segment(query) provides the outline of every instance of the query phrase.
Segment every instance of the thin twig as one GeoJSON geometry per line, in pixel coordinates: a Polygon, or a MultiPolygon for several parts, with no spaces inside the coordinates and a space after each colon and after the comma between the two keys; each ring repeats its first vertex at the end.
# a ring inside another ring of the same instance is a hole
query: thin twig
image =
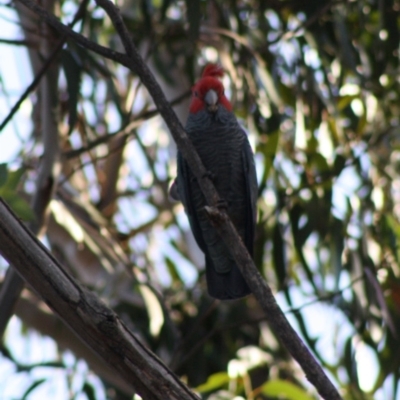
{"type": "Polygon", "coordinates": [[[54,49],[51,54],[44,63],[40,70],[31,83],[25,90],[3,121],[0,126],[0,132],[5,128],[8,123],[13,117],[27,97],[28,97],[31,92],[33,92],[43,77],[46,73],[48,69],[55,59],[59,52],[62,48],[65,42],[61,41],[57,45],[54,49]]]}
{"type": "Polygon", "coordinates": [[[31,41],[27,40],[9,39],[0,38],[0,43],[9,45],[13,45],[20,46],[29,47],[33,48],[35,45],[35,43],[31,41]]]}

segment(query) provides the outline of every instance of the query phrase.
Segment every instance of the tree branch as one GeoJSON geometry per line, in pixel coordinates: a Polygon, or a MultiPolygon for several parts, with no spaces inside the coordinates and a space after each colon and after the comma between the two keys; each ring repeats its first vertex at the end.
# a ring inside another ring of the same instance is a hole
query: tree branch
{"type": "MultiPolygon", "coordinates": [[[[232,254],[248,284],[266,314],[268,322],[292,355],[301,366],[310,382],[315,386],[322,397],[331,400],[341,399],[341,397],[320,366],[289,323],[277,304],[272,292],[259,273],[228,216],[224,212],[220,212],[216,207],[219,197],[211,180],[207,178],[206,171],[198,155],[180,123],[165,97],[161,89],[135,47],[116,7],[108,0],[96,0],[96,3],[106,11],[113,23],[125,47],[126,55],[102,48],[70,30],[71,36],[81,45],[95,51],[100,50],[104,56],[111,55],[138,75],[148,90],[172,134],[178,147],[198,181],[200,187],[210,207],[206,208],[216,228],[231,250],[232,254]]],[[[55,28],[66,32],[65,26],[30,0],[18,0],[36,12],[55,28]]]]}
{"type": "Polygon", "coordinates": [[[10,45],[22,46],[27,47],[34,47],[34,43],[33,42],[28,40],[8,39],[4,39],[0,38],[0,43],[10,45]]]}
{"type": "Polygon", "coordinates": [[[104,305],[95,295],[81,287],[62,267],[48,251],[12,212],[2,199],[0,199],[0,254],[28,281],[31,286],[75,333],[97,354],[107,363],[129,384],[133,385],[137,391],[144,399],[175,400],[189,399],[194,400],[199,400],[154,354],[141,344],[137,338],[128,330],[115,313],[104,305]]]}

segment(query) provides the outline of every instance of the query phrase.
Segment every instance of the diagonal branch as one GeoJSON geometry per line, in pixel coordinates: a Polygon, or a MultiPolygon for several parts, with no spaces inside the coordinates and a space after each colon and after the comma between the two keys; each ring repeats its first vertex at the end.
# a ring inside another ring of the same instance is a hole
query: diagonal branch
{"type": "MultiPolygon", "coordinates": [[[[320,366],[289,323],[277,304],[272,292],[259,273],[228,216],[224,212],[220,212],[216,207],[219,197],[211,180],[207,178],[206,171],[197,153],[155,79],[134,45],[119,13],[117,8],[108,0],[96,0],[97,4],[106,11],[113,23],[125,47],[126,55],[102,48],[78,34],[70,30],[70,36],[82,45],[105,56],[110,56],[136,73],[148,90],[176,142],[178,147],[198,181],[200,187],[210,207],[207,208],[210,217],[218,231],[228,245],[249,286],[266,314],[267,321],[292,355],[301,366],[310,382],[315,386],[322,397],[331,400],[336,400],[341,398],[339,394],[320,366]]],[[[30,0],[18,0],[37,13],[55,28],[67,32],[64,25],[30,0]]]]}
{"type": "Polygon", "coordinates": [[[16,217],[5,203],[0,198],[0,254],[28,281],[31,286],[72,330],[122,378],[129,384],[133,386],[142,397],[147,400],[199,400],[196,396],[149,350],[129,331],[115,313],[104,305],[95,295],[81,287],[65,270],[20,220],[16,217]]]}

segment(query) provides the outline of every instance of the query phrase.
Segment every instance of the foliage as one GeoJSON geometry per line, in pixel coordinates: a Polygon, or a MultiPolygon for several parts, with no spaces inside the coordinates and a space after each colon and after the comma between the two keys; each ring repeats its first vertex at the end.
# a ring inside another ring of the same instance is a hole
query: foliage
{"type": "MultiPolygon", "coordinates": [[[[184,122],[190,86],[206,61],[219,61],[227,72],[226,89],[255,146],[259,185],[259,215],[255,256],[256,264],[285,309],[291,309],[291,321],[340,389],[344,399],[395,398],[399,381],[400,275],[397,240],[400,235],[399,178],[399,18],[400,2],[396,0],[324,1],[152,1],[117,2],[134,39],[171,101],[184,95],[175,110],[184,122]],[[362,353],[367,348],[378,368],[376,379],[366,383],[362,376],[362,353]]],[[[315,392],[306,385],[303,375],[262,320],[262,313],[252,297],[236,302],[216,304],[206,293],[202,256],[195,247],[182,206],[169,200],[168,189],[175,175],[175,147],[138,78],[118,64],[99,57],[68,40],[60,58],[59,101],[59,130],[62,158],[58,189],[51,203],[46,237],[53,252],[83,283],[101,295],[147,345],[206,398],[315,398],[315,392]]],[[[19,191],[31,196],[42,147],[37,132],[41,125],[33,118],[33,133],[8,169],[8,175],[25,173],[19,191]]],[[[90,1],[83,22],[76,29],[101,44],[121,51],[121,44],[104,12],[90,1]]],[[[69,20],[78,3],[71,1],[61,3],[61,20],[69,20]]],[[[5,165],[0,163],[0,192],[3,197],[8,183],[5,165]]],[[[95,398],[89,382],[83,389],[88,398],[95,398]]],[[[43,384],[39,379],[29,387],[28,392],[43,384]]],[[[31,303],[41,312],[36,299],[28,298],[31,303]]],[[[119,387],[114,397],[125,398],[119,387]]],[[[17,200],[9,199],[16,208],[17,200]]]]}

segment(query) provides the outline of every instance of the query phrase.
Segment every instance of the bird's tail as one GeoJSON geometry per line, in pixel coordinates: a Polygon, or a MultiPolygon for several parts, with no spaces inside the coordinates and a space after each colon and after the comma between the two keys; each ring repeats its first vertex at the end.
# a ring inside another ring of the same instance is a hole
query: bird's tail
{"type": "Polygon", "coordinates": [[[237,265],[232,260],[232,266],[229,272],[225,273],[218,273],[216,270],[210,257],[206,255],[206,275],[208,291],[211,296],[217,299],[224,300],[237,299],[246,296],[251,293],[251,292],[239,269],[237,265]]]}

